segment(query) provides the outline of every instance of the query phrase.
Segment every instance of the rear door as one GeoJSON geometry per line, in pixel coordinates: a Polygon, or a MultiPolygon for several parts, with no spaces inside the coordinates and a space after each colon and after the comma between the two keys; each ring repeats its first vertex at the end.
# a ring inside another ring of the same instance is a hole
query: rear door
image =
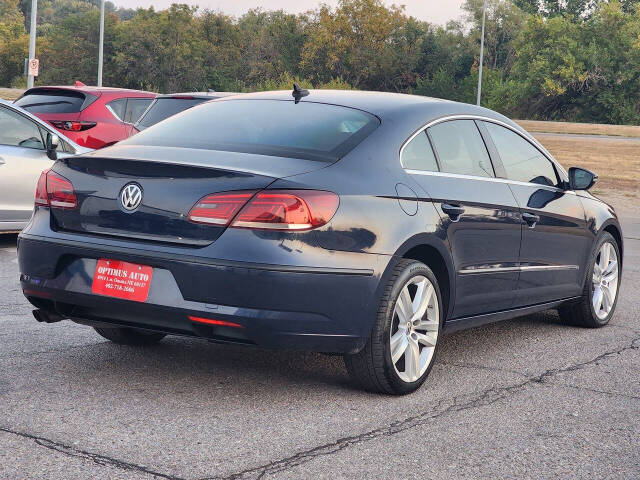
{"type": "Polygon", "coordinates": [[[43,138],[40,127],[32,120],[8,108],[0,106],[0,230],[3,223],[28,222],[33,208],[35,187],[41,172],[53,164],[46,154],[43,138]]]}
{"type": "Polygon", "coordinates": [[[562,188],[562,179],[553,162],[532,143],[514,131],[496,123],[483,122],[496,149],[506,177],[521,209],[522,241],[520,257],[520,271],[515,306],[522,306],[556,300],[580,294],[585,273],[583,269],[591,244],[587,231],[583,206],[575,194],[562,188]]]}
{"type": "Polygon", "coordinates": [[[402,149],[401,158],[404,167],[432,199],[442,218],[442,227],[451,251],[456,271],[456,279],[453,316],[457,318],[504,310],[511,307],[515,298],[515,290],[518,277],[517,267],[521,232],[518,206],[508,185],[503,181],[497,180],[487,148],[474,120],[451,120],[438,123],[416,134],[402,149]]]}

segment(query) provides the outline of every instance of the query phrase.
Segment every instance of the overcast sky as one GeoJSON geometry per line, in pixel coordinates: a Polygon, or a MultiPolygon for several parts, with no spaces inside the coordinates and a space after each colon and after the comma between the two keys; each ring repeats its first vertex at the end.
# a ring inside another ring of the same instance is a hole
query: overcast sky
{"type": "MultiPolygon", "coordinates": [[[[297,13],[316,8],[320,3],[324,3],[335,6],[339,0],[264,0],[260,1],[240,0],[111,0],[118,6],[130,8],[154,6],[156,10],[167,8],[171,3],[185,3],[223,12],[227,14],[237,16],[241,15],[251,8],[261,7],[266,10],[282,9],[288,12],[297,13]]],[[[386,4],[405,4],[407,14],[414,16],[418,19],[440,24],[444,24],[449,20],[458,18],[461,14],[460,7],[463,0],[384,0],[386,4]]]]}

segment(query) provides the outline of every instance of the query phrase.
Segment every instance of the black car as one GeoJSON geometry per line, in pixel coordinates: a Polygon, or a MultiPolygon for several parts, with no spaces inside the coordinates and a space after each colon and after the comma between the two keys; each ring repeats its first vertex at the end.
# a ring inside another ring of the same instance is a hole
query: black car
{"type": "Polygon", "coordinates": [[[174,115],[204,102],[236,94],[232,92],[220,92],[210,91],[208,92],[193,92],[158,95],[145,111],[137,122],[130,126],[131,129],[130,136],[174,115]]]}
{"type": "Polygon", "coordinates": [[[589,328],[607,325],[615,309],[622,267],[622,233],[613,208],[588,193],[597,176],[577,167],[566,172],[534,138],[506,117],[481,107],[409,95],[347,91],[306,91],[296,88],[293,92],[271,92],[232,96],[196,106],[108,149],[59,161],[40,179],[33,218],[18,240],[21,284],[38,320],[48,322],[68,319],[94,327],[103,337],[122,344],[150,344],[170,334],[200,337],[213,341],[344,354],[349,374],[366,389],[399,395],[418,389],[430,371],[443,332],[556,308],[563,320],[589,328]]]}

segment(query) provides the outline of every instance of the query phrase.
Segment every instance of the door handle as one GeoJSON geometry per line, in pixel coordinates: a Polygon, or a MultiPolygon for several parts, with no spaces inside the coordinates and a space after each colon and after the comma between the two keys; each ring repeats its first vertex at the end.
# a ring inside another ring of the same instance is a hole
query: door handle
{"type": "Polygon", "coordinates": [[[540,217],[537,215],[526,212],[522,214],[522,216],[523,220],[527,223],[530,228],[534,228],[539,221],[540,221],[540,217]]]}
{"type": "Polygon", "coordinates": [[[459,220],[461,215],[465,212],[465,209],[459,205],[454,205],[445,203],[441,205],[442,210],[451,218],[451,220],[455,222],[459,220]]]}

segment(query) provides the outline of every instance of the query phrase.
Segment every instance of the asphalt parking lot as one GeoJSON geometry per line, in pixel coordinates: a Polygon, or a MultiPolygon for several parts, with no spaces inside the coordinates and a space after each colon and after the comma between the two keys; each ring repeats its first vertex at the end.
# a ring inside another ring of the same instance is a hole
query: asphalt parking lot
{"type": "Polygon", "coordinates": [[[41,479],[378,478],[640,478],[640,219],[639,208],[630,208],[622,219],[626,243],[624,273],[617,313],[609,326],[595,331],[565,326],[552,311],[445,336],[438,360],[423,389],[412,395],[400,398],[367,394],[351,387],[341,357],[216,345],[203,341],[169,337],[156,346],[141,348],[118,346],[105,341],[89,328],[66,322],[46,326],[35,321],[19,287],[14,235],[0,238],[0,479],[41,479]]]}

